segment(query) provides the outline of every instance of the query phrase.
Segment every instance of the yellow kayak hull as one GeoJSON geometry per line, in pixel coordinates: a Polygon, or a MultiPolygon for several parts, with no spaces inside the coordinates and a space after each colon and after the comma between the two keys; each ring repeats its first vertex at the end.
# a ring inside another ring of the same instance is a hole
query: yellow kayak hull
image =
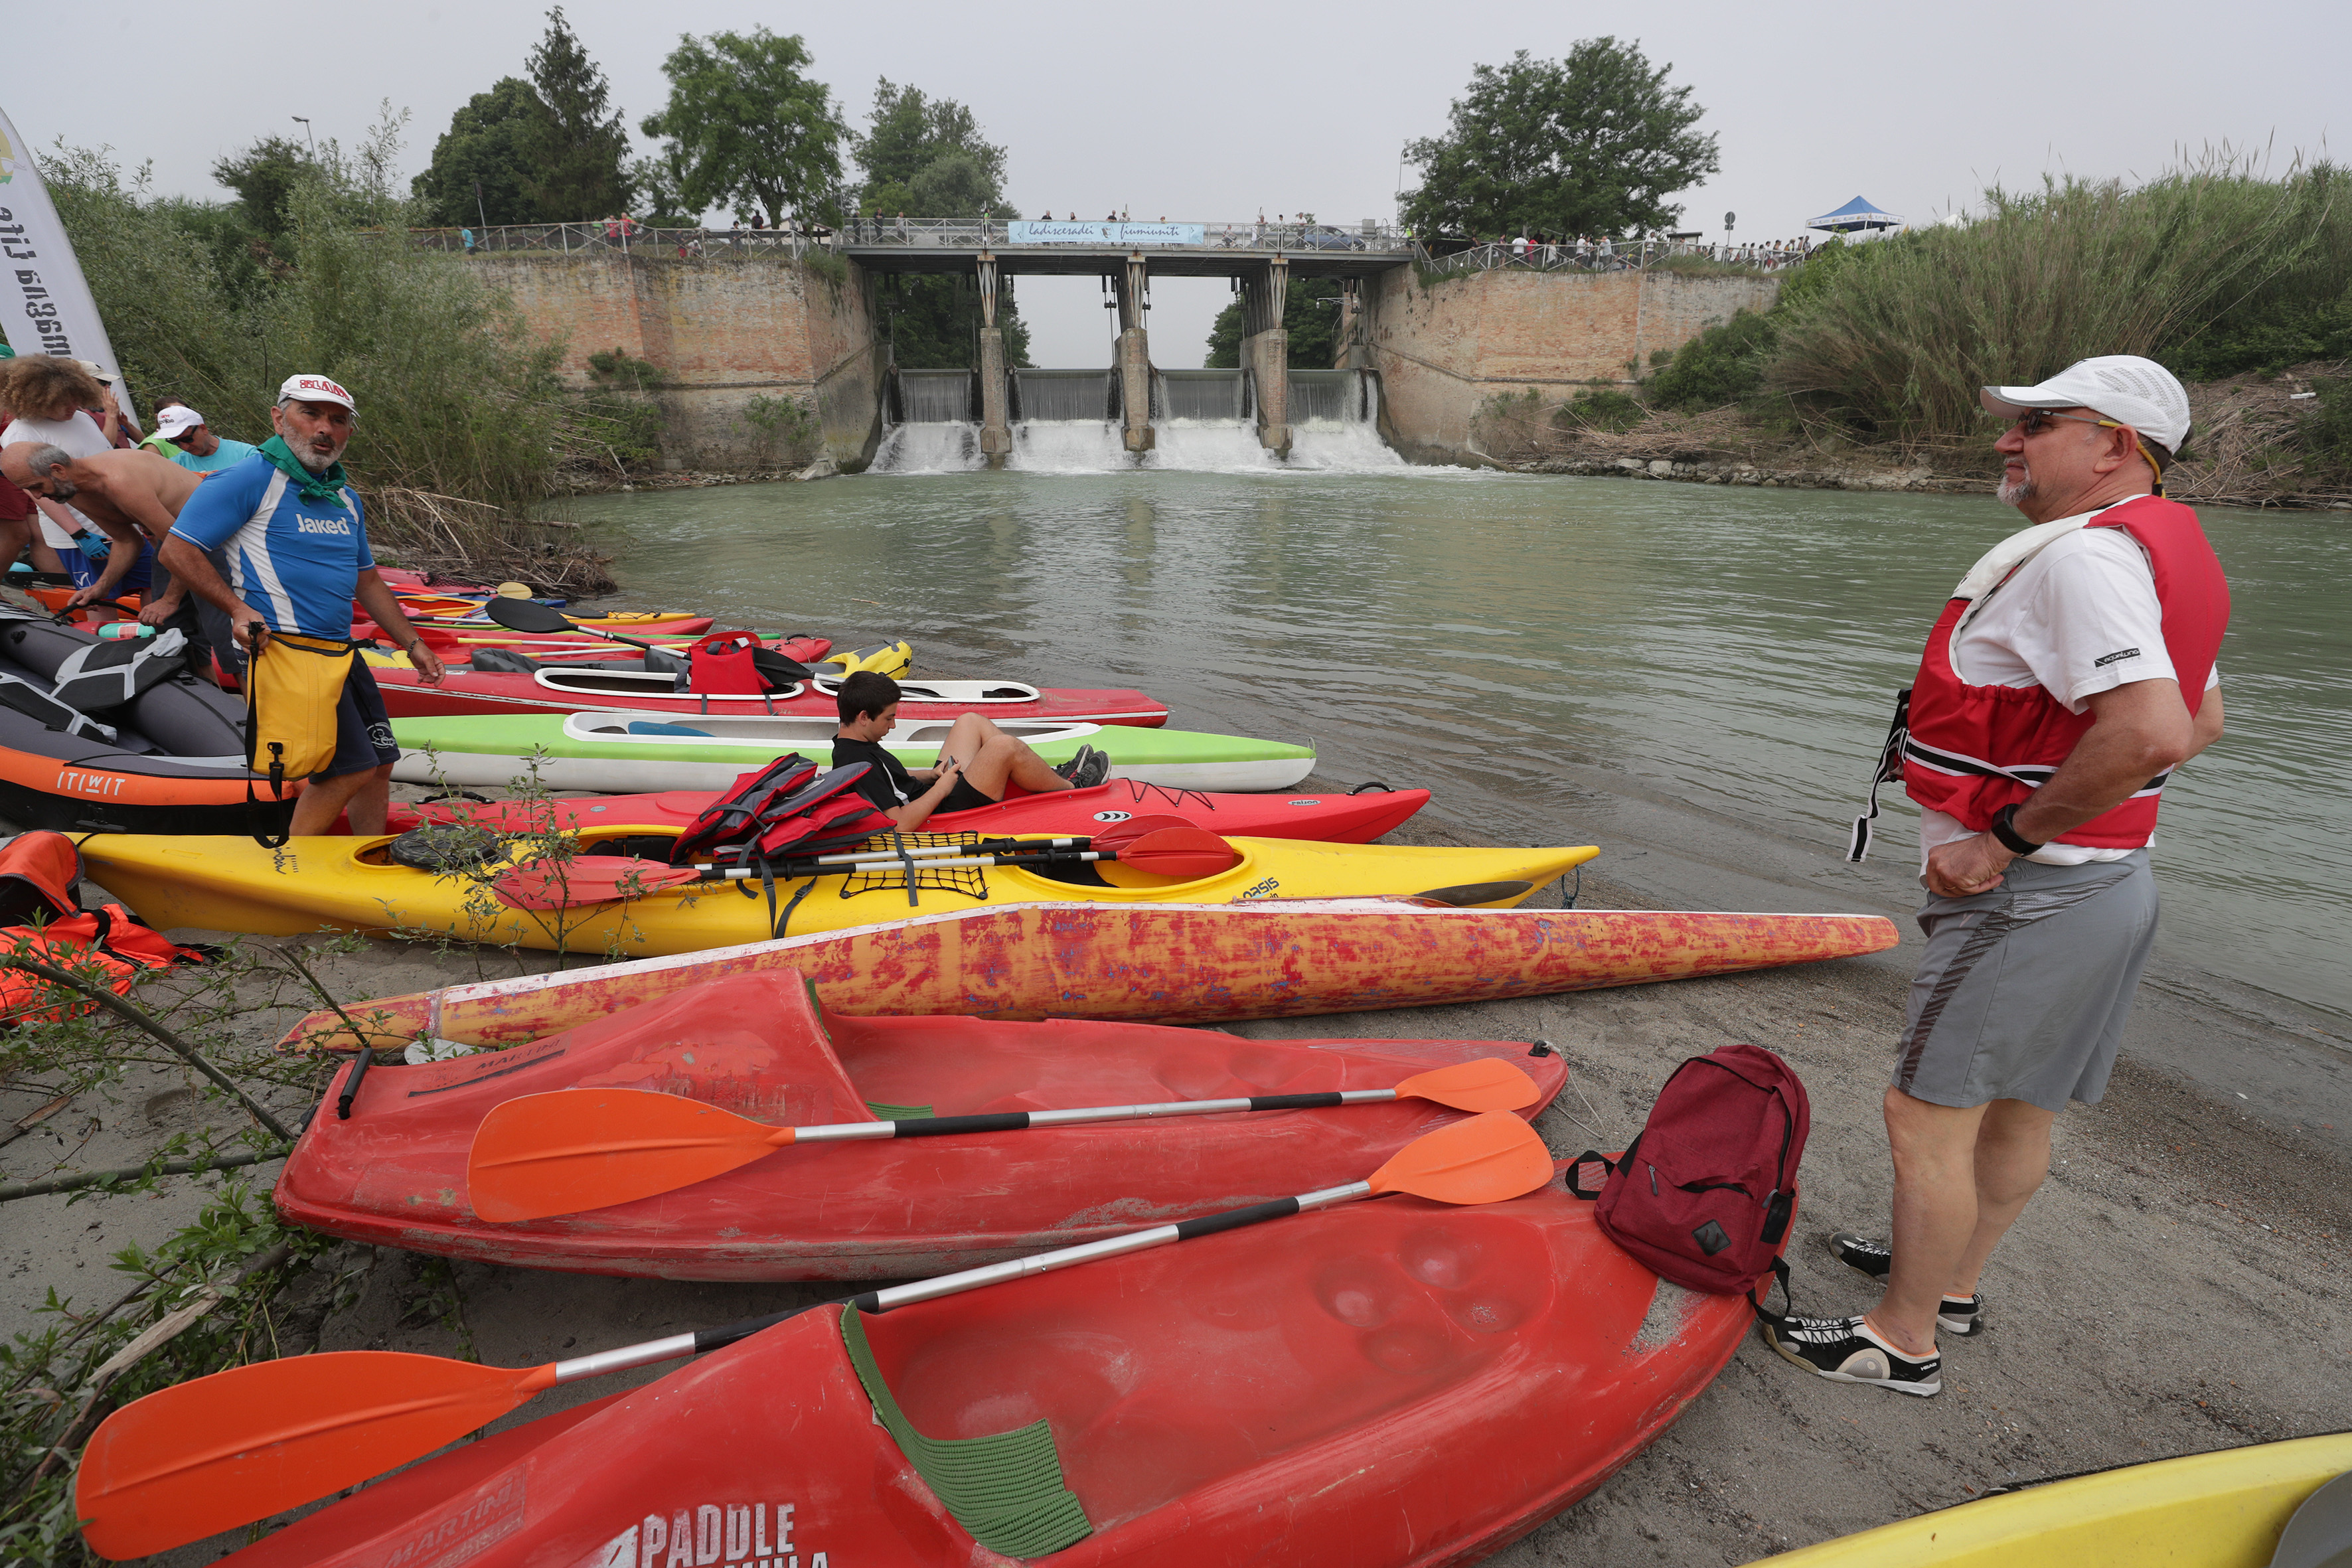
{"type": "MultiPolygon", "coordinates": [[[[290,936],[325,928],[633,957],[665,956],[766,940],[775,934],[766,892],[758,881],[705,882],[631,900],[537,913],[508,909],[489,894],[489,869],[458,876],[417,871],[390,860],[388,837],[305,837],[273,851],[243,837],[94,835],[80,845],[88,875],[152,926],[290,936]]],[[[777,908],[808,889],[791,913],[785,935],[841,930],[988,903],[1238,903],[1263,900],[1435,893],[1461,908],[1510,908],[1600,852],[1596,847],[1518,848],[1431,847],[1231,838],[1241,864],[1214,877],[1173,880],[1108,862],[1093,868],[1105,885],[1087,886],[1001,865],[966,873],[963,889],[919,884],[910,895],[902,878],[865,877],[856,892],[847,875],[777,881],[777,908]]],[[[676,828],[606,824],[581,847],[593,854],[599,840],[638,834],[675,836],[676,828]]]]}
{"type": "Polygon", "coordinates": [[[2241,1447],[2116,1468],[1992,1497],[1766,1559],[1757,1568],[2266,1568],[2294,1510],[2320,1486],[2352,1468],[2352,1433],[2241,1447]]]}

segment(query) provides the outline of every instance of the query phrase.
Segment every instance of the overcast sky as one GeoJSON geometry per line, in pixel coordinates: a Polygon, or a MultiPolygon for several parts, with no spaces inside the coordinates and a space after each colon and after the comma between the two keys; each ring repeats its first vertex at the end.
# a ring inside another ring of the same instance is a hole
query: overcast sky
{"type": "MultiPolygon", "coordinates": [[[[1327,222],[1393,217],[1402,142],[1441,132],[1475,63],[1499,63],[1519,48],[1556,58],[1587,36],[1631,37],[1694,94],[1720,141],[1722,173],[1685,195],[1684,227],[1715,230],[1733,209],[1740,239],[1782,237],[1857,195],[1916,222],[1930,220],[1994,180],[2016,187],[2053,173],[2144,177],[2212,143],[2270,151],[2273,170],[2344,133],[2352,9],[2344,0],[2264,0],[2224,7],[2154,0],[2135,5],[1687,1],[1672,6],[1372,0],[1322,5],[1163,0],[1139,6],[1029,0],[1002,7],[916,0],[788,9],[730,0],[573,0],[566,13],[634,125],[667,98],[659,62],[679,33],[768,27],[803,34],[824,79],[861,129],[877,75],[965,101],[1009,154],[1009,196],[1022,211],[1213,221],[1307,210],[1327,222]]],[[[327,8],[214,0],[196,8],[81,7],[42,66],[0,76],[0,102],[28,142],[112,143],[131,164],[151,160],[159,191],[216,197],[211,162],[307,115],[320,137],[358,141],[383,99],[411,111],[407,167],[421,170],[456,107],[522,63],[544,26],[541,5],[352,0],[327,8]]],[[[1094,279],[1024,279],[1019,290],[1040,365],[1108,364],[1110,324],[1094,279]]],[[[1169,368],[1197,364],[1210,321],[1230,296],[1223,279],[1154,284],[1153,358],[1169,368]]]]}

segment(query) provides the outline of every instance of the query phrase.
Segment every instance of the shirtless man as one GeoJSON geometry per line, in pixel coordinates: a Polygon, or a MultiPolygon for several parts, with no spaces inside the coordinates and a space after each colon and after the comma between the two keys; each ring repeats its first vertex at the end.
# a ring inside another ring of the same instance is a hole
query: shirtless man
{"type": "MultiPolygon", "coordinates": [[[[151,541],[159,545],[203,478],[149,449],[111,449],[77,459],[53,445],[22,442],[0,449],[0,474],[36,496],[60,502],[70,500],[77,510],[108,535],[114,546],[98,580],[71,595],[69,607],[112,598],[151,541]]],[[[171,619],[185,595],[173,581],[150,595],[138,618],[145,625],[160,626],[171,619]]]]}

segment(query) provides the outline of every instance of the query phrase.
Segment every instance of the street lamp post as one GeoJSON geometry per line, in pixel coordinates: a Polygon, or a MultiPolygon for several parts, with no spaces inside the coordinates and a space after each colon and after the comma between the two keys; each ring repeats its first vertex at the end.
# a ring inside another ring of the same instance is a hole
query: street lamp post
{"type": "Polygon", "coordinates": [[[302,123],[305,127],[311,153],[315,157],[315,134],[312,131],[310,120],[300,116],[289,116],[296,122],[302,123]]]}

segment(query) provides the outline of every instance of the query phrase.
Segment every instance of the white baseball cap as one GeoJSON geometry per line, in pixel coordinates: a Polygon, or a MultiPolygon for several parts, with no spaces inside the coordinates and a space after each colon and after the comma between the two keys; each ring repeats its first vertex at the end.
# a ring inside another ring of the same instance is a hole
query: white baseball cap
{"type": "Polygon", "coordinates": [[[2003,419],[2015,419],[2030,409],[2086,407],[2137,431],[2143,438],[2174,454],[2190,432],[2190,413],[2184,388],[2172,374],[2152,360],[2134,355],[2107,355],[2082,360],[2044,382],[2030,386],[1983,386],[1979,395],[1983,406],[2003,419]]]}
{"type": "Polygon", "coordinates": [[[197,411],[184,405],[175,405],[165,408],[156,417],[157,433],[167,438],[175,438],[190,430],[206,424],[205,417],[197,411]]]}
{"type": "Polygon", "coordinates": [[[281,384],[277,401],[282,404],[289,401],[334,403],[356,412],[355,404],[351,395],[341,386],[331,379],[320,374],[298,374],[288,377],[281,384]]]}

